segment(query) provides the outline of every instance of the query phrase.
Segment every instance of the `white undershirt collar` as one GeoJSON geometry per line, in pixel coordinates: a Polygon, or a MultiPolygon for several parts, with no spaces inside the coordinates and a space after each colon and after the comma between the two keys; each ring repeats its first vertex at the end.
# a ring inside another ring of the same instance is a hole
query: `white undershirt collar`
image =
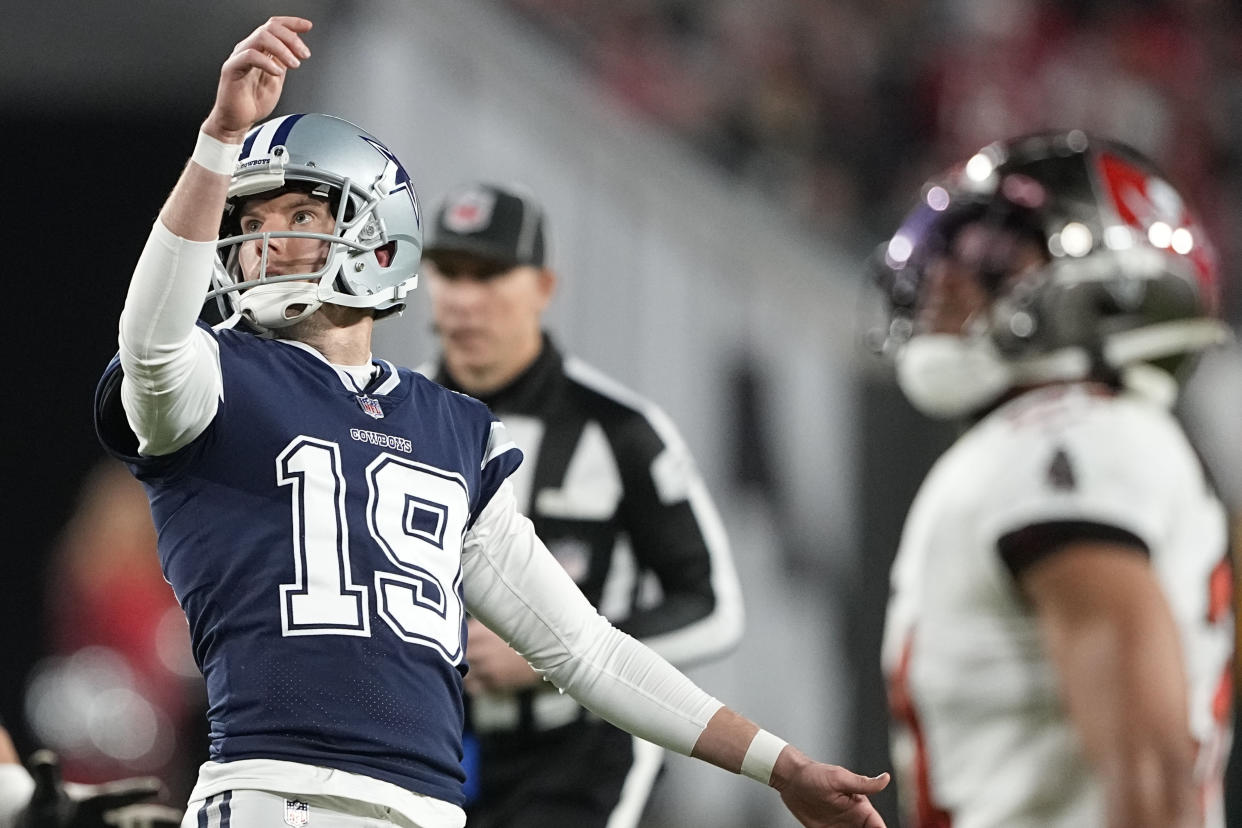
{"type": "Polygon", "coordinates": [[[362,393],[365,388],[382,371],[381,366],[371,361],[368,354],[369,363],[362,365],[341,365],[330,363],[318,350],[311,346],[295,340],[278,339],[274,341],[287,345],[296,347],[313,355],[333,369],[337,374],[345,388],[356,393],[362,393]]]}

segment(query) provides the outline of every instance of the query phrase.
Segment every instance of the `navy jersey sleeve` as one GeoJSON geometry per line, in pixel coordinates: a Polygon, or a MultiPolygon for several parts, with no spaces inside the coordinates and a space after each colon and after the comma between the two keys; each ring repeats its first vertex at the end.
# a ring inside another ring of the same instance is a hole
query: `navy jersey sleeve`
{"type": "Polygon", "coordinates": [[[523,458],[522,452],[509,437],[502,422],[492,417],[483,451],[483,463],[479,501],[474,512],[475,517],[483,511],[501,484],[518,468],[523,458]]]}
{"type": "Polygon", "coordinates": [[[118,357],[113,356],[96,387],[93,403],[93,418],[97,438],[102,446],[109,454],[125,463],[140,480],[152,475],[170,475],[187,464],[187,458],[192,454],[194,443],[166,456],[154,457],[140,455],[138,439],[130,427],[121,399],[121,386],[124,376],[118,357]]]}

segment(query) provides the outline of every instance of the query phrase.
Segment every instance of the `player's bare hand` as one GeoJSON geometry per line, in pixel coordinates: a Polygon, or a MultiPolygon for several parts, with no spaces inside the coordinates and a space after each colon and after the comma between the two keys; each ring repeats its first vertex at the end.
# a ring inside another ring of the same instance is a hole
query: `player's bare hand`
{"type": "Polygon", "coordinates": [[[302,60],[310,56],[310,51],[301,36],[312,28],[312,22],[300,17],[277,16],[270,19],[237,44],[232,53],[222,66],[215,104],[203,127],[206,133],[219,140],[235,143],[257,122],[267,117],[274,109],[279,99],[288,70],[300,66],[302,60]]]}
{"type": "Polygon", "coordinates": [[[884,822],[867,797],[884,789],[890,780],[887,772],[876,777],[862,776],[839,766],[812,761],[800,752],[786,748],[779,759],[773,773],[773,783],[789,811],[807,828],[884,828],[884,822]]]}
{"type": "Polygon", "coordinates": [[[470,668],[464,680],[466,692],[473,694],[514,690],[538,684],[540,677],[523,657],[509,646],[497,634],[473,618],[468,621],[468,642],[467,657],[470,668]]]}

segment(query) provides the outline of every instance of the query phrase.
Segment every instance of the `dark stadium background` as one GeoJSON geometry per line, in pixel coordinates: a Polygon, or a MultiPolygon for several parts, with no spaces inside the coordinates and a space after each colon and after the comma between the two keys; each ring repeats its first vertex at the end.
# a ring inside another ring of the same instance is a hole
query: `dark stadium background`
{"type": "Polygon", "coordinates": [[[29,749],[19,710],[24,676],[46,646],[43,624],[47,551],[72,510],[80,483],[101,454],[90,420],[93,383],[116,349],[116,316],[124,298],[127,269],[131,270],[145,238],[134,228],[149,227],[162,201],[161,191],[174,179],[184,159],[184,135],[194,135],[196,113],[166,108],[158,113],[5,112],[6,138],[38,136],[38,154],[13,168],[12,192],[22,192],[21,204],[11,203],[5,212],[16,221],[14,238],[23,239],[8,271],[28,298],[14,297],[6,326],[15,356],[9,404],[4,407],[4,432],[7,436],[1,473],[6,483],[3,549],[5,598],[0,604],[0,623],[4,644],[0,659],[0,714],[29,749]],[[132,145],[136,122],[151,148],[136,158],[132,145]]]}

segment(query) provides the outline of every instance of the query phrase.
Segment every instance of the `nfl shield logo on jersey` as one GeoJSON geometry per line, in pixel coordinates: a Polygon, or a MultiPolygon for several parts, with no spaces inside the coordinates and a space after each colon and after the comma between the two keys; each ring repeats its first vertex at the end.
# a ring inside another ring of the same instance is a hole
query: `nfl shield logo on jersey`
{"type": "Polygon", "coordinates": [[[306,802],[295,800],[285,800],[284,823],[292,828],[301,828],[309,823],[309,806],[306,802]]]}
{"type": "Polygon", "coordinates": [[[379,419],[384,417],[384,413],[378,400],[365,395],[357,395],[356,398],[360,406],[364,412],[375,419],[379,419]]]}

